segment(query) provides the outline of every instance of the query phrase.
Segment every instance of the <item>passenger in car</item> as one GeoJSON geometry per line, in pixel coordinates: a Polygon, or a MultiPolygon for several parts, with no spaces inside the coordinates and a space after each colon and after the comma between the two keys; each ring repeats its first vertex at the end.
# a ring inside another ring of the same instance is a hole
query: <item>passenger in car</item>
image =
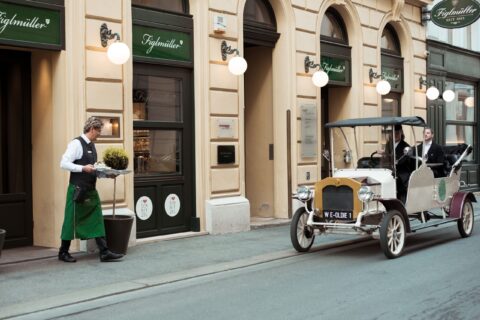
{"type": "Polygon", "coordinates": [[[422,158],[427,164],[431,164],[431,168],[434,174],[435,178],[445,176],[444,167],[444,163],[445,159],[444,152],[441,146],[433,142],[434,133],[432,129],[428,127],[425,127],[424,132],[424,143],[417,145],[416,149],[417,154],[422,156],[422,158]]]}

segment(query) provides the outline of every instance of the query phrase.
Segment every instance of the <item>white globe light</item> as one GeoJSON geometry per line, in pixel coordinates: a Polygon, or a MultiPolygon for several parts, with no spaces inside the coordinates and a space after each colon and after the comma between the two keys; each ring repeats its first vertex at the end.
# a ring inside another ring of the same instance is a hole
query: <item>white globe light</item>
{"type": "Polygon", "coordinates": [[[312,76],[312,81],[315,86],[319,87],[323,87],[328,83],[329,79],[329,77],[327,73],[322,70],[318,70],[320,71],[316,71],[312,76]]]}
{"type": "Polygon", "coordinates": [[[444,91],[442,96],[443,98],[443,100],[447,101],[445,102],[450,102],[454,100],[455,96],[455,93],[451,90],[450,89],[445,91],[444,91]]]}
{"type": "Polygon", "coordinates": [[[468,107],[474,107],[474,97],[467,97],[464,101],[465,105],[468,107]]]}
{"type": "Polygon", "coordinates": [[[115,64],[124,64],[129,59],[130,55],[130,51],[128,47],[125,43],[116,41],[109,46],[107,51],[107,55],[110,61],[115,64]]]}
{"type": "Polygon", "coordinates": [[[391,89],[391,86],[389,82],[385,80],[382,80],[377,83],[376,88],[377,93],[381,95],[385,95],[389,93],[391,89]]]}
{"type": "Polygon", "coordinates": [[[236,56],[231,59],[230,60],[228,64],[228,68],[231,73],[235,75],[241,75],[245,72],[247,68],[247,64],[246,60],[242,57],[238,56],[236,56]]]}
{"type": "Polygon", "coordinates": [[[438,98],[439,96],[439,91],[436,87],[432,86],[426,90],[426,95],[429,100],[434,100],[438,98]]]}

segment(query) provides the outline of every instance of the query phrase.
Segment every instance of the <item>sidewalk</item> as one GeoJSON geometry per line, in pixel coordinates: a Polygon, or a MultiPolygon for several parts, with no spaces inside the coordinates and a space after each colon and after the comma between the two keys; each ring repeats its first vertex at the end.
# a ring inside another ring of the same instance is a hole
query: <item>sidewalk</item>
{"type": "MultiPolygon", "coordinates": [[[[75,255],[77,263],[69,264],[58,261],[56,257],[19,263],[0,265],[0,319],[31,312],[79,302],[128,291],[233,269],[297,255],[290,242],[289,225],[282,225],[268,228],[262,228],[240,233],[221,235],[209,235],[143,244],[130,248],[126,257],[120,262],[100,263],[97,255],[81,253],[75,255]]],[[[331,235],[316,237],[315,247],[341,245],[354,239],[363,239],[356,236],[331,235]]]]}

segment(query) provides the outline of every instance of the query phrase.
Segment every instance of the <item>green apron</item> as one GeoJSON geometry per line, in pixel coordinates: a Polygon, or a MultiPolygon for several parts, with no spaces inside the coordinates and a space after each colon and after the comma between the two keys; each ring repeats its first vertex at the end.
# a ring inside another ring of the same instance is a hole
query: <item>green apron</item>
{"type": "Polygon", "coordinates": [[[64,222],[62,227],[61,240],[86,239],[100,237],[105,237],[105,231],[100,199],[97,190],[94,189],[87,192],[87,197],[83,203],[77,203],[73,201],[74,188],[73,184],[69,184],[67,191],[64,222]]]}

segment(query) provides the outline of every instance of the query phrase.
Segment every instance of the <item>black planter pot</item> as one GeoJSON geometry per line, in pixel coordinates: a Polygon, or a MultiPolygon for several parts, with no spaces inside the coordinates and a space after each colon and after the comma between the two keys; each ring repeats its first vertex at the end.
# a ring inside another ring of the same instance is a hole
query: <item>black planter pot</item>
{"type": "Polygon", "coordinates": [[[6,234],[6,230],[2,229],[0,229],[0,257],[1,255],[1,251],[2,251],[5,240],[6,234]]]}
{"type": "Polygon", "coordinates": [[[107,244],[110,250],[116,253],[126,254],[131,231],[134,219],[134,216],[119,215],[115,215],[115,218],[111,215],[104,216],[104,220],[106,235],[107,244]]]}

